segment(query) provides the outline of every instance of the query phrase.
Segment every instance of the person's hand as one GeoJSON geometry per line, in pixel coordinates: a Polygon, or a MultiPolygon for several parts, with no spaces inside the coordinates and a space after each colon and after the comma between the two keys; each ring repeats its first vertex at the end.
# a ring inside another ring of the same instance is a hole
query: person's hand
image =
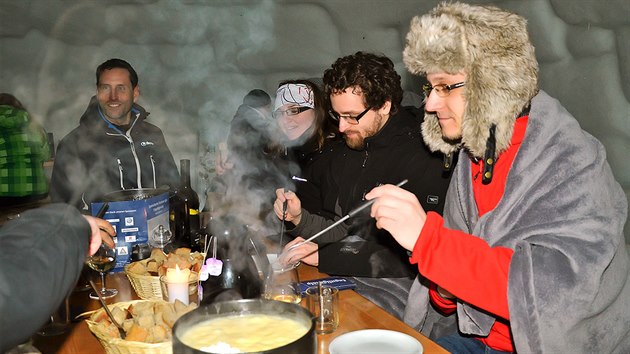
{"type": "Polygon", "coordinates": [[[227,171],[233,168],[233,163],[229,162],[229,153],[227,145],[225,142],[220,142],[217,146],[215,158],[215,170],[217,175],[223,175],[227,171]]]}
{"type": "Polygon", "coordinates": [[[296,263],[300,261],[309,265],[314,266],[318,266],[318,245],[312,242],[308,242],[299,246],[292,248],[291,247],[305,240],[301,237],[297,237],[290,242],[284,247],[283,251],[279,260],[280,264],[285,265],[296,263]]]}
{"type": "Polygon", "coordinates": [[[419,202],[414,194],[401,188],[391,185],[384,185],[372,189],[365,197],[369,200],[377,198],[371,209],[371,216],[375,218],[377,227],[388,231],[402,247],[408,250],[412,250],[418,238],[426,220],[426,214],[419,202]]]}
{"type": "Polygon", "coordinates": [[[301,208],[301,202],[295,193],[290,191],[286,191],[282,188],[276,190],[276,194],[277,198],[274,203],[274,212],[281,221],[283,217],[283,203],[287,200],[287,206],[285,216],[285,220],[291,222],[295,225],[299,224],[301,220],[302,209],[301,208]]]}
{"type": "Polygon", "coordinates": [[[91,234],[89,247],[88,251],[89,255],[93,255],[98,249],[102,243],[104,243],[111,248],[115,248],[115,245],[112,238],[116,233],[112,225],[107,221],[103,219],[96,218],[88,215],[84,215],[84,217],[88,222],[90,226],[91,230],[91,234]]]}

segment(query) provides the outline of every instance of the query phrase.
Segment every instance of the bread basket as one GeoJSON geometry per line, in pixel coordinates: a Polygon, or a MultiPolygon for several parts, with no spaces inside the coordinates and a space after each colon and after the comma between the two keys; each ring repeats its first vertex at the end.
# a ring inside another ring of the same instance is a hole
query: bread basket
{"type": "MultiPolygon", "coordinates": [[[[125,273],[138,297],[144,300],[162,300],[163,298],[159,276],[143,275],[138,274],[128,271],[131,263],[124,266],[125,273]]],[[[189,289],[189,294],[193,294],[196,290],[196,282],[198,278],[198,273],[191,271],[189,280],[194,282],[189,289]]],[[[150,259],[139,261],[140,262],[146,264],[150,259]]]]}
{"type": "MultiPolygon", "coordinates": [[[[107,354],[172,354],[172,341],[168,341],[159,343],[148,343],[124,340],[120,338],[113,338],[108,334],[101,331],[94,320],[100,316],[102,316],[103,308],[95,311],[86,322],[90,330],[98,339],[103,346],[107,354]]],[[[136,303],[149,301],[154,302],[159,302],[156,300],[134,300],[136,301],[120,302],[108,305],[110,308],[119,307],[126,309],[131,305],[136,303]]]]}

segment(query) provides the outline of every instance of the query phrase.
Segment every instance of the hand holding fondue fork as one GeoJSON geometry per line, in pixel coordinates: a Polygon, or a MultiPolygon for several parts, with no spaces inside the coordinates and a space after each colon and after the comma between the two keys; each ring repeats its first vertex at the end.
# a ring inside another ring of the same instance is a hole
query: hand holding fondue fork
{"type": "Polygon", "coordinates": [[[280,188],[276,190],[276,200],[274,203],[274,211],[277,217],[281,220],[291,222],[295,225],[299,224],[301,219],[301,211],[302,209],[300,200],[296,194],[286,188],[280,188]]]}
{"type": "MultiPolygon", "coordinates": [[[[292,259],[293,257],[287,257],[286,253],[303,245],[308,244],[312,241],[345,221],[363,210],[369,207],[376,202],[376,198],[367,201],[360,205],[338,220],[329,226],[307,239],[299,241],[295,240],[286,246],[281,255],[277,258],[286,262],[293,261],[299,261],[299,259],[292,259]]],[[[409,181],[406,179],[396,185],[396,187],[401,187],[409,181]]],[[[309,251],[304,256],[310,256],[314,253],[310,250],[314,247],[309,247],[309,251]]],[[[299,205],[299,199],[295,196],[296,203],[294,200],[294,204],[299,205]]],[[[278,197],[276,204],[280,200],[280,196],[277,190],[278,197]]],[[[276,205],[275,205],[276,214],[278,214],[276,205]]],[[[300,223],[298,222],[294,222],[294,224],[300,223]]],[[[314,266],[318,264],[310,264],[314,266]]],[[[287,194],[283,193],[283,196],[287,194]]],[[[288,204],[291,204],[290,200],[288,204]]],[[[288,216],[286,220],[289,220],[288,216]]],[[[291,219],[295,221],[295,218],[291,219]]],[[[317,248],[315,245],[315,251],[317,248]]]]}

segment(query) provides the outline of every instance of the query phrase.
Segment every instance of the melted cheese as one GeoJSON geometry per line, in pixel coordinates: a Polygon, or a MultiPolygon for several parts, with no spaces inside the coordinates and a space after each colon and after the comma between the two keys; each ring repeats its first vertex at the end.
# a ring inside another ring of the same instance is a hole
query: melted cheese
{"type": "Polygon", "coordinates": [[[181,336],[181,341],[188,346],[200,350],[210,351],[218,345],[227,345],[236,352],[260,352],[280,347],[295,341],[308,332],[308,328],[304,324],[292,319],[279,316],[263,314],[248,314],[244,315],[221,317],[202,322],[192,327],[181,336]]]}

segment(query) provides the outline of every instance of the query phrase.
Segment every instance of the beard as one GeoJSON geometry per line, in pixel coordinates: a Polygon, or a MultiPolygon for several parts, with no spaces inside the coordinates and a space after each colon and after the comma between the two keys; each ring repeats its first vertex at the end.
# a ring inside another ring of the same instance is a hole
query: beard
{"type": "Polygon", "coordinates": [[[384,117],[376,112],[374,119],[371,124],[364,129],[348,129],[344,134],[344,139],[348,147],[354,150],[363,150],[365,147],[365,139],[377,134],[383,126],[384,117]],[[355,133],[351,136],[346,135],[348,132],[355,133]]]}

